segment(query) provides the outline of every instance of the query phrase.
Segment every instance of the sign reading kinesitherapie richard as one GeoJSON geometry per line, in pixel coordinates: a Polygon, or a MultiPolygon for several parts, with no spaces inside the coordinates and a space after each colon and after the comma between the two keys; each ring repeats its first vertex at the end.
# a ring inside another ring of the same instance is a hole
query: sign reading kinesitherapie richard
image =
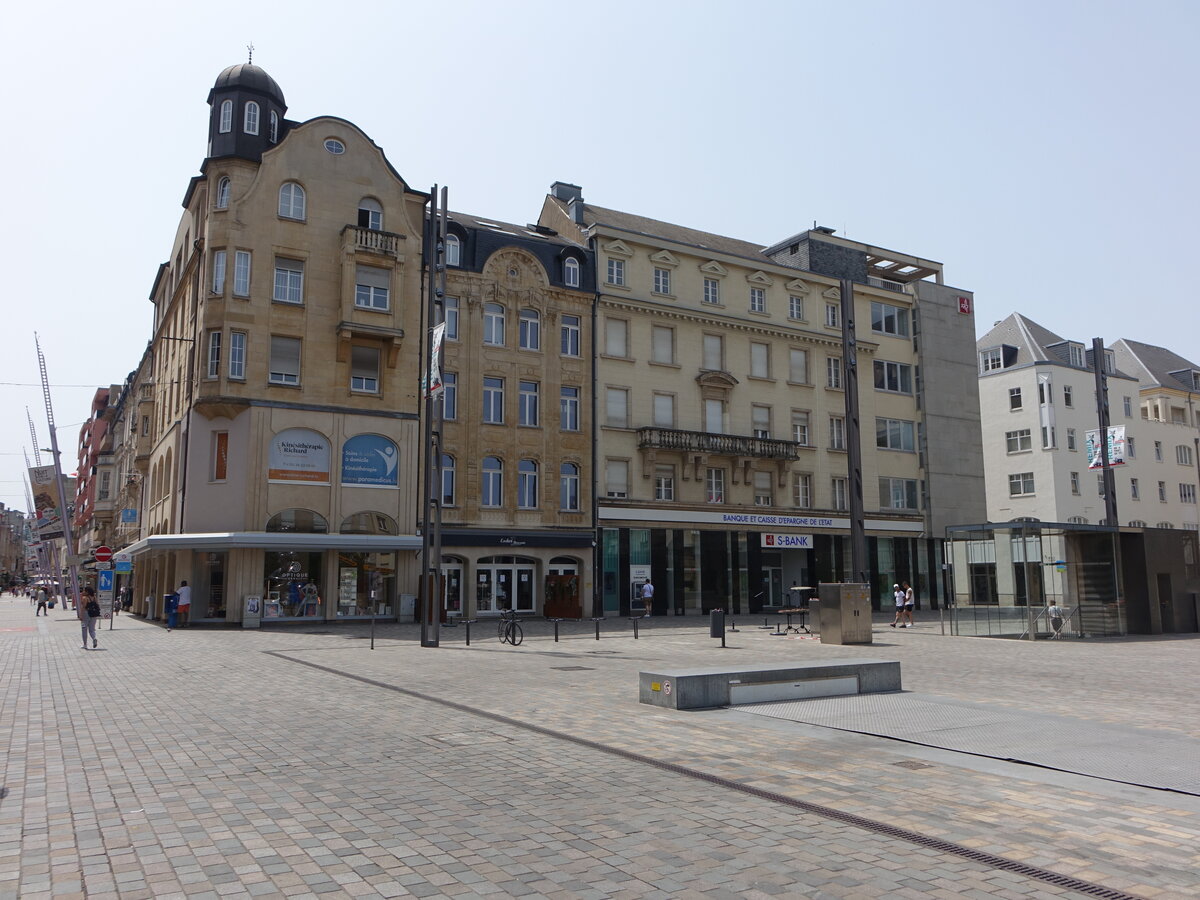
{"type": "Polygon", "coordinates": [[[343,485],[385,487],[398,487],[398,451],[394,442],[380,435],[370,434],[361,434],[348,439],[343,446],[342,454],[341,481],[343,485]]]}
{"type": "Polygon", "coordinates": [[[318,432],[302,428],[292,428],[280,432],[272,438],[269,450],[268,479],[272,481],[301,482],[328,484],[330,479],[330,442],[318,432]]]}

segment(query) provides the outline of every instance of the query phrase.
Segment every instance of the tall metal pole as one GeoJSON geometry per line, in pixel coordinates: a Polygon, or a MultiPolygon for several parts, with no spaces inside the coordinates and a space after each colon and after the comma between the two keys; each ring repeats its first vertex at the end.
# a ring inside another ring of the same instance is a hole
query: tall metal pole
{"type": "Polygon", "coordinates": [[[858,389],[858,368],[854,302],[854,286],[852,280],[844,278],[840,282],[841,315],[842,323],[843,383],[845,402],[850,528],[850,562],[851,577],[861,583],[869,583],[867,561],[862,474],[861,430],[858,389]]]}
{"type": "Polygon", "coordinates": [[[51,449],[61,507],[64,538],[68,560],[72,597],[77,614],[81,614],[78,570],[72,525],[67,502],[66,485],[62,470],[45,361],[40,346],[40,342],[35,335],[36,345],[50,436],[51,449]]]}
{"type": "Polygon", "coordinates": [[[426,303],[423,311],[424,351],[422,364],[423,446],[425,455],[422,484],[422,557],[420,593],[421,647],[439,647],[441,607],[441,392],[436,391],[431,376],[441,370],[441,346],[434,339],[435,328],[442,322],[445,291],[445,240],[447,189],[443,187],[440,194],[435,184],[430,193],[431,206],[425,229],[424,263],[426,290],[426,303]]]}
{"type": "Polygon", "coordinates": [[[1104,486],[1106,518],[1105,524],[1115,527],[1119,524],[1115,486],[1115,476],[1110,465],[1108,436],[1110,424],[1110,414],[1107,383],[1107,374],[1104,370],[1105,354],[1102,338],[1096,337],[1092,341],[1094,375],[1095,379],[1099,428],[1099,439],[1102,463],[1102,477],[1104,486]]]}

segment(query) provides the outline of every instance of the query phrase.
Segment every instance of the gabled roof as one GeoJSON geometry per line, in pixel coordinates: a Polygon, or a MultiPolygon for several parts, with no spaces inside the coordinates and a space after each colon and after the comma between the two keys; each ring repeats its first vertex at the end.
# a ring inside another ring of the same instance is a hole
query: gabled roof
{"type": "Polygon", "coordinates": [[[1111,346],[1117,364],[1121,369],[1132,373],[1143,386],[1155,385],[1174,390],[1193,391],[1195,387],[1190,379],[1184,380],[1175,373],[1200,371],[1200,366],[1165,348],[1126,339],[1120,339],[1111,346]]]}
{"type": "MultiPolygon", "coordinates": [[[[1046,363],[1070,365],[1069,351],[1065,349],[1070,342],[1083,346],[1087,364],[1085,368],[1091,372],[1090,358],[1091,352],[1090,342],[1074,341],[1062,337],[1019,313],[1014,313],[997,324],[976,342],[978,351],[1005,346],[1014,350],[1005,354],[1004,369],[1046,363]]],[[[1114,377],[1130,378],[1129,369],[1121,364],[1121,359],[1114,354],[1114,377]]]]}

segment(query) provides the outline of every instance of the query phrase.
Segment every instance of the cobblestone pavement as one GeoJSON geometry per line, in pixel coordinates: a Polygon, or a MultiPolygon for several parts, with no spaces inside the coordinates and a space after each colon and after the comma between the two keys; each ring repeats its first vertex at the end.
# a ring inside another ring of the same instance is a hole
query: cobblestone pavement
{"type": "Polygon", "coordinates": [[[546,621],[526,622],[526,641],[516,649],[498,644],[494,625],[476,624],[467,648],[464,627],[442,629],[440,648],[421,648],[415,626],[380,626],[372,651],[366,626],[316,625],[285,630],[165,629],[124,614],[100,633],[100,649],[83,651],[73,613],[36,618],[26,599],[0,597],[0,739],[5,750],[0,798],[0,897],[655,897],[1195,897],[1200,889],[1200,797],[1121,784],[1039,768],[725,710],[675,712],[638,703],[638,671],[655,668],[863,657],[900,660],[906,691],[1167,732],[1200,740],[1200,636],[1037,642],[942,636],[936,620],[899,632],[877,621],[872,647],[841,647],[770,635],[758,619],[742,619],[722,650],[701,618],[642,620],[638,641],[625,619],[605,622],[598,642],[590,625],[563,624],[557,644],[546,621]]]}

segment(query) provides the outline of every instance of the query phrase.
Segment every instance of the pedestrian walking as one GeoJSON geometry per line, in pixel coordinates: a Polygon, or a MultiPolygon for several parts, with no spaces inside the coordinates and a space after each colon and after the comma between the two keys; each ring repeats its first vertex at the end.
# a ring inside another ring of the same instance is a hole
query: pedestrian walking
{"type": "Polygon", "coordinates": [[[102,613],[97,601],[94,588],[90,587],[84,588],[84,597],[85,601],[79,615],[81,621],[82,641],[82,649],[88,650],[87,642],[90,634],[92,649],[96,649],[98,645],[96,630],[96,622],[102,613]]]}
{"type": "Polygon", "coordinates": [[[1051,605],[1047,609],[1047,613],[1049,617],[1052,630],[1051,639],[1058,639],[1062,637],[1062,629],[1066,612],[1056,601],[1052,601],[1051,605]]]}
{"type": "Polygon", "coordinates": [[[643,584],[641,588],[641,596],[644,607],[644,613],[643,617],[650,617],[652,613],[652,608],[654,593],[654,586],[648,578],[643,584]]]}
{"type": "Polygon", "coordinates": [[[913,618],[913,613],[915,606],[915,594],[913,589],[907,581],[902,581],[901,585],[904,595],[904,602],[903,611],[909,628],[914,627],[913,618]]]}
{"type": "Polygon", "coordinates": [[[892,627],[906,627],[902,621],[904,610],[904,602],[905,596],[904,592],[900,588],[900,584],[893,584],[893,592],[895,608],[895,614],[893,622],[888,624],[892,627]]]}
{"type": "Polygon", "coordinates": [[[47,604],[48,600],[47,593],[44,587],[39,587],[36,591],[37,610],[34,616],[39,616],[45,613],[48,617],[48,611],[47,604]]]}
{"type": "Polygon", "coordinates": [[[184,627],[190,617],[191,593],[191,589],[187,580],[182,580],[180,586],[176,591],[177,597],[177,611],[178,627],[184,627]]]}

